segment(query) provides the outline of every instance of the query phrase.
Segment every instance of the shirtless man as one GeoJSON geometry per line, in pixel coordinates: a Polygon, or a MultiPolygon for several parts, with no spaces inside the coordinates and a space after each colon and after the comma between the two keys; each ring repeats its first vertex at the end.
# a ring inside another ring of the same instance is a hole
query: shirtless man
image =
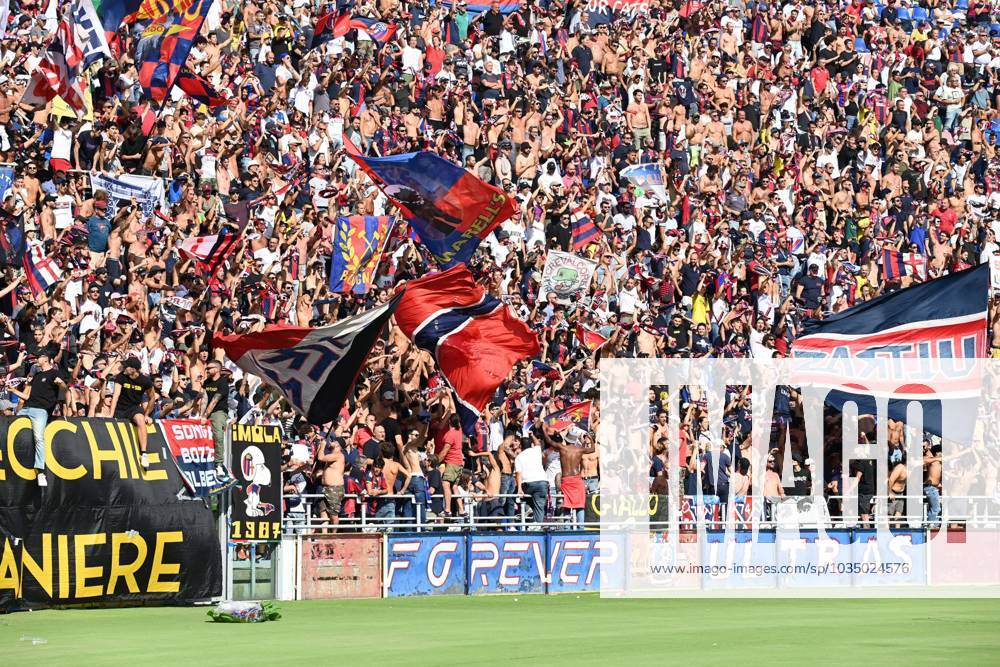
{"type": "Polygon", "coordinates": [[[941,469],[942,457],[940,445],[933,446],[926,439],[923,444],[924,492],[928,503],[927,522],[933,527],[938,527],[940,523],[941,503],[941,469]]]}
{"type": "Polygon", "coordinates": [[[784,491],[772,453],[767,463],[764,484],[764,494],[766,502],[766,520],[771,521],[776,521],[775,509],[780,502],[784,499],[784,491]]]}
{"type": "Polygon", "coordinates": [[[906,501],[904,497],[906,490],[907,472],[905,463],[897,463],[890,473],[888,483],[888,497],[889,501],[887,511],[888,516],[895,519],[902,517],[905,510],[906,501]]]}
{"type": "MultiPolygon", "coordinates": [[[[587,495],[596,495],[600,490],[599,467],[599,450],[595,449],[589,453],[583,453],[581,460],[581,474],[587,495]]],[[[584,436],[584,443],[589,445],[589,436],[584,436]]]]}
{"type": "Polygon", "coordinates": [[[484,452],[469,452],[472,457],[485,457],[485,462],[481,464],[480,483],[483,493],[476,508],[476,515],[489,518],[503,516],[504,502],[497,496],[500,494],[502,473],[498,460],[492,451],[484,452]]]}
{"type": "Polygon", "coordinates": [[[405,444],[397,444],[401,468],[409,472],[409,483],[402,488],[401,494],[414,496],[414,500],[404,499],[400,514],[405,518],[415,520],[418,527],[424,523],[426,516],[426,501],[427,481],[422,468],[420,458],[420,452],[426,441],[428,423],[424,422],[421,430],[411,429],[408,434],[405,444]]]}
{"type": "Polygon", "coordinates": [[[640,90],[634,90],[633,95],[634,101],[628,106],[625,113],[628,126],[633,135],[634,141],[636,146],[641,146],[643,138],[650,138],[651,118],[648,106],[644,100],[644,93],[640,90]]]}
{"type": "MultiPolygon", "coordinates": [[[[336,526],[339,522],[339,516],[345,493],[344,476],[345,460],[341,444],[338,439],[326,445],[319,455],[319,461],[325,464],[321,477],[323,489],[323,498],[320,502],[320,514],[325,521],[336,526]]],[[[335,528],[329,530],[326,532],[336,532],[335,528]]]]}
{"type": "MultiPolygon", "coordinates": [[[[400,488],[404,489],[408,488],[412,477],[412,473],[393,458],[396,452],[396,448],[391,442],[382,441],[379,447],[379,451],[382,462],[382,473],[385,479],[387,493],[384,495],[395,495],[396,483],[398,476],[403,475],[403,482],[400,488]]],[[[384,498],[380,507],[381,511],[378,517],[384,519],[394,519],[397,515],[396,509],[397,503],[396,499],[384,498]]]]}
{"type": "Polygon", "coordinates": [[[585,496],[585,488],[582,476],[582,457],[586,454],[592,454],[596,451],[592,444],[584,446],[580,441],[585,433],[577,427],[571,427],[564,437],[564,442],[554,441],[550,436],[550,430],[547,426],[542,429],[545,441],[548,446],[558,451],[561,471],[560,478],[560,489],[563,495],[563,508],[570,510],[571,519],[574,526],[581,526],[584,518],[585,496]]]}

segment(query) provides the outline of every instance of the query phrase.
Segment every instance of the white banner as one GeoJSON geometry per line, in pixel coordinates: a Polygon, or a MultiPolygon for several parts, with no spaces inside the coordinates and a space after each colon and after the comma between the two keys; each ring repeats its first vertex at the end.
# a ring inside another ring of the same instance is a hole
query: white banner
{"type": "Polygon", "coordinates": [[[991,290],[994,294],[1000,293],[1000,255],[995,254],[990,256],[989,260],[990,264],[991,290]]]}
{"type": "Polygon", "coordinates": [[[569,302],[582,292],[587,292],[593,273],[596,269],[597,263],[572,254],[558,251],[550,251],[547,257],[542,276],[538,298],[540,303],[545,301],[549,293],[555,293],[558,301],[565,303],[569,302]]]}
{"type": "Polygon", "coordinates": [[[134,199],[141,210],[144,220],[152,217],[156,209],[165,207],[165,190],[162,180],[156,177],[127,174],[114,177],[91,171],[91,184],[93,192],[100,189],[107,191],[110,196],[109,200],[108,215],[112,217],[116,213],[119,201],[123,200],[128,202],[134,199]]]}

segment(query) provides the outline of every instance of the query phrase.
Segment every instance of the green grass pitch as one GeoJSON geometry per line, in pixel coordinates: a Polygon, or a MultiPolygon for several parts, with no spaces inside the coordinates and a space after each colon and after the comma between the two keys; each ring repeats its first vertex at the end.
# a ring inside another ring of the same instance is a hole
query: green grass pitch
{"type": "Polygon", "coordinates": [[[40,611],[0,616],[0,665],[244,665],[536,665],[559,665],[768,664],[909,665],[930,663],[960,665],[1000,664],[1000,600],[887,600],[883,599],[831,600],[757,599],[602,600],[597,595],[449,597],[279,603],[283,619],[265,624],[211,624],[203,607],[40,611]]]}

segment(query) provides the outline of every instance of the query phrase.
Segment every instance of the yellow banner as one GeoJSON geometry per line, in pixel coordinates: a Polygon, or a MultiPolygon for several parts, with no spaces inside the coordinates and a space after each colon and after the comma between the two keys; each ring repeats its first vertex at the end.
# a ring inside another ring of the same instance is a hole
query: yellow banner
{"type": "MultiPolygon", "coordinates": [[[[50,116],[59,118],[64,117],[76,118],[77,114],[60,96],[56,96],[53,100],[50,116]]],[[[86,113],[83,118],[88,121],[94,121],[94,116],[92,94],[88,85],[84,91],[86,113]]]]}

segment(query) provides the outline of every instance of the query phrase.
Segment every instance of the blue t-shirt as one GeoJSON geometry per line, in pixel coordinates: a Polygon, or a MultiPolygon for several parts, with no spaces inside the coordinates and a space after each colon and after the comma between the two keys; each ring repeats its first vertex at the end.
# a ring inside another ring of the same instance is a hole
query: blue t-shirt
{"type": "Polygon", "coordinates": [[[110,222],[106,218],[94,215],[87,220],[88,240],[88,248],[91,252],[100,253],[108,252],[108,241],[112,227],[110,222]]]}

